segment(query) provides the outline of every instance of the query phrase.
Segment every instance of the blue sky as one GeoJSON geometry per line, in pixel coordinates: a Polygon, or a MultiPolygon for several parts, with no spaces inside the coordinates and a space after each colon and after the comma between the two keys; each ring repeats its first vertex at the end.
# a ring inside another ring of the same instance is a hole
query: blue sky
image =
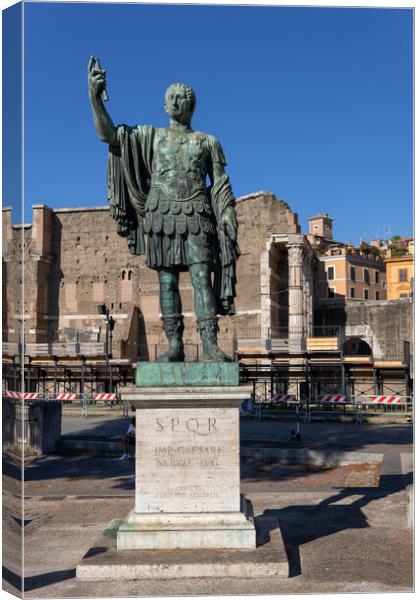
{"type": "MultiPolygon", "coordinates": [[[[397,234],[408,235],[412,232],[413,177],[412,154],[413,133],[412,108],[412,11],[408,9],[296,8],[278,7],[25,3],[25,222],[31,222],[31,204],[44,203],[52,207],[102,205],[106,203],[105,182],[107,147],[96,138],[87,95],[86,68],[90,54],[99,56],[103,67],[108,70],[108,109],[115,123],[148,123],[164,127],[167,121],[162,105],[165,88],[174,81],[188,82],[196,91],[198,104],[192,127],[218,136],[223,146],[234,191],[237,196],[264,189],[285,200],[298,215],[303,231],[307,230],[306,218],[325,211],[334,217],[334,239],[346,241],[397,234]]],[[[11,205],[14,191],[6,186],[4,202],[11,205]]]]}

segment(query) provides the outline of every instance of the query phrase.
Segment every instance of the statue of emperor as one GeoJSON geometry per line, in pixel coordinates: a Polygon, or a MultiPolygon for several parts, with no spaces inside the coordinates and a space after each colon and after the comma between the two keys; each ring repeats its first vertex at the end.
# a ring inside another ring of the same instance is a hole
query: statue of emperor
{"type": "Polygon", "coordinates": [[[240,256],[237,241],[238,226],[235,211],[235,201],[229,179],[224,169],[226,162],[221,145],[215,137],[192,129],[191,121],[197,98],[191,87],[181,83],[172,84],[165,93],[164,107],[169,117],[169,128],[157,128],[150,125],[127,126],[123,124],[116,127],[104,106],[103,99],[107,99],[106,88],[106,71],[101,69],[97,58],[91,57],[88,66],[88,85],[95,126],[99,139],[109,145],[107,182],[111,216],[116,221],[118,234],[127,238],[129,251],[135,255],[147,254],[147,267],[157,270],[159,281],[161,318],[170,349],[157,359],[164,362],[184,362],[182,303],[179,290],[179,275],[181,271],[189,271],[194,292],[194,310],[203,347],[201,361],[225,361],[227,357],[217,344],[218,316],[235,314],[236,259],[240,256]]]}

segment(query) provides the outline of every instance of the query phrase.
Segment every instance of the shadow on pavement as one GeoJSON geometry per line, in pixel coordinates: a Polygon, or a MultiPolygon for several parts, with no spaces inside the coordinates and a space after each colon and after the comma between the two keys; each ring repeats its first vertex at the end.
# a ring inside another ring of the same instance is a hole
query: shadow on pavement
{"type": "MultiPolygon", "coordinates": [[[[76,574],[76,569],[70,569],[61,571],[49,572],[24,578],[24,592],[28,592],[43,587],[69,579],[75,578],[76,574]]],[[[4,566],[3,567],[3,579],[19,591],[21,585],[21,578],[15,573],[4,566]]]]}
{"type": "Polygon", "coordinates": [[[371,527],[361,509],[374,500],[380,499],[403,490],[413,482],[413,472],[404,475],[382,475],[378,488],[354,487],[346,488],[314,505],[293,505],[280,509],[268,509],[263,512],[262,517],[273,517],[277,518],[289,558],[290,577],[301,575],[299,547],[320,538],[348,529],[359,529],[371,527]],[[352,496],[361,496],[350,504],[344,505],[335,505],[335,503],[352,496]]]}
{"type": "MultiPolygon", "coordinates": [[[[43,456],[32,461],[25,469],[25,482],[30,484],[47,480],[71,480],[77,483],[90,482],[94,480],[107,480],[107,489],[122,490],[134,490],[135,460],[120,461],[116,458],[83,456],[64,456],[56,455],[43,456]]],[[[20,473],[11,465],[8,457],[3,454],[3,472],[13,479],[20,478],[20,473]]],[[[56,491],[59,492],[59,484],[56,491]]]]}
{"type": "Polygon", "coordinates": [[[64,416],[62,419],[62,440],[70,439],[92,441],[107,441],[111,442],[120,441],[122,436],[126,433],[131,417],[123,418],[116,418],[112,419],[108,418],[102,420],[95,418],[80,419],[72,417],[70,418],[64,416]]]}
{"type": "Polygon", "coordinates": [[[263,445],[267,447],[292,448],[305,448],[334,449],[340,451],[352,451],[365,446],[379,445],[396,446],[413,444],[413,425],[405,424],[363,425],[359,426],[349,423],[321,423],[313,422],[301,425],[302,442],[291,442],[290,437],[290,432],[294,427],[294,422],[276,421],[267,421],[241,421],[240,427],[241,433],[241,445],[248,447],[257,447],[263,445]]]}

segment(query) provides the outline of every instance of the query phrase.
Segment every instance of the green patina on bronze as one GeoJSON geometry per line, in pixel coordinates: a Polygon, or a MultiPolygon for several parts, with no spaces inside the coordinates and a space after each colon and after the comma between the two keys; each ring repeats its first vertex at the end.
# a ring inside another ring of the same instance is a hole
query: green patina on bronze
{"type": "Polygon", "coordinates": [[[199,387],[208,386],[235,386],[239,385],[239,364],[234,362],[146,362],[137,363],[136,378],[136,386],[147,387],[172,387],[195,386],[199,387]]]}
{"type": "Polygon", "coordinates": [[[196,102],[195,93],[188,85],[178,83],[171,85],[166,92],[164,106],[170,120],[168,128],[156,128],[150,125],[130,127],[126,125],[115,126],[104,106],[106,95],[105,71],[100,68],[99,60],[92,57],[88,66],[89,95],[96,129],[100,139],[109,145],[108,174],[108,194],[111,215],[116,222],[118,234],[127,238],[129,251],[136,255],[146,254],[148,267],[155,269],[158,273],[160,288],[160,305],[164,330],[169,342],[169,350],[158,359],[162,362],[179,362],[184,360],[182,303],[179,291],[179,275],[181,271],[189,271],[194,292],[194,310],[203,345],[202,361],[223,361],[227,358],[217,344],[218,316],[235,314],[236,261],[239,256],[235,202],[229,179],[224,170],[226,163],[221,145],[214,136],[192,130],[191,121],[196,102]]]}

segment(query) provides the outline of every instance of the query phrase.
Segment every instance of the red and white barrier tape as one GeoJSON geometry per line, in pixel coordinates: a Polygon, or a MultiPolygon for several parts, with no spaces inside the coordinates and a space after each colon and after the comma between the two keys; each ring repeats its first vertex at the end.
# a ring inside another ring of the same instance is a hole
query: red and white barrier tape
{"type": "Polygon", "coordinates": [[[345,395],[333,394],[326,394],[319,396],[319,402],[332,403],[346,403],[347,401],[347,396],[345,395]]]}
{"type": "Polygon", "coordinates": [[[21,399],[37,399],[41,397],[42,396],[38,393],[32,392],[25,392],[22,394],[21,392],[11,391],[8,390],[3,392],[3,396],[12,398],[21,399]]]}
{"type": "Polygon", "coordinates": [[[20,399],[22,398],[22,394],[19,392],[6,390],[6,391],[3,392],[3,396],[11,398],[15,398],[20,399]]]}
{"type": "Polygon", "coordinates": [[[116,400],[116,393],[98,393],[94,395],[94,399],[97,400],[116,400]]]}
{"type": "Polygon", "coordinates": [[[58,400],[74,400],[77,398],[77,394],[75,393],[60,393],[55,395],[55,399],[58,400]]]}
{"type": "Polygon", "coordinates": [[[296,395],[290,394],[285,394],[281,395],[274,395],[271,401],[273,403],[279,403],[284,402],[289,403],[296,402],[296,395]]]}
{"type": "Polygon", "coordinates": [[[370,396],[373,405],[374,404],[401,404],[402,400],[401,396],[395,396],[374,395],[370,396]]]}

